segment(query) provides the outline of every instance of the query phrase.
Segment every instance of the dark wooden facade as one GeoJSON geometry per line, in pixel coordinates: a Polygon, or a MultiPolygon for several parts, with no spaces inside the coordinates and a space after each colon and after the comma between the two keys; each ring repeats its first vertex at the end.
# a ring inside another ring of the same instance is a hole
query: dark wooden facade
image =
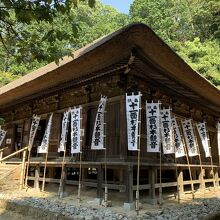
{"type": "MultiPolygon", "coordinates": [[[[0,109],[1,115],[5,120],[4,127],[8,130],[5,145],[9,147],[6,154],[11,153],[27,145],[32,114],[41,115],[40,128],[37,133],[32,152],[31,164],[35,169],[35,178],[30,176],[29,180],[35,180],[35,187],[39,183],[39,166],[43,166],[43,160],[42,155],[37,155],[36,150],[41,141],[47,121],[51,112],[54,113],[50,142],[48,166],[54,171],[48,171],[47,181],[58,182],[61,163],[61,155],[57,153],[60,138],[62,114],[67,108],[82,105],[82,122],[84,131],[83,144],[83,167],[85,171],[84,178],[84,185],[98,187],[97,196],[101,197],[101,192],[103,177],[104,151],[94,151],[90,149],[93,127],[99,99],[102,94],[108,97],[106,119],[107,126],[106,131],[107,138],[106,140],[109,188],[126,192],[126,202],[133,202],[133,191],[136,187],[136,179],[137,153],[127,151],[125,106],[125,93],[142,91],[142,102],[141,161],[140,190],[149,190],[150,199],[155,199],[155,192],[158,187],[159,154],[146,152],[146,132],[145,100],[161,101],[163,107],[170,107],[179,120],[186,118],[191,118],[196,122],[204,120],[207,122],[214,165],[216,185],[219,183],[218,173],[219,161],[217,149],[216,124],[220,115],[220,92],[212,85],[192,69],[182,60],[146,26],[142,24],[136,24],[127,27],[102,39],[91,45],[76,52],[74,58],[64,58],[60,65],[50,64],[0,89],[0,109]],[[96,168],[95,177],[98,182],[90,181],[90,168],[96,168]]],[[[162,161],[163,171],[162,175],[163,187],[176,187],[175,169],[178,168],[178,179],[183,191],[183,186],[189,184],[188,177],[188,170],[185,158],[179,159],[176,164],[173,156],[163,156],[162,161]]],[[[205,171],[204,181],[202,177],[198,157],[191,158],[194,181],[195,185],[212,182],[210,175],[211,166],[210,159],[205,158],[201,143],[199,143],[203,167],[205,171]]],[[[78,157],[71,158],[68,151],[69,160],[66,165],[67,169],[79,167],[78,157]]],[[[74,177],[67,176],[66,184],[75,184],[74,177]]],[[[70,148],[69,141],[66,148],[70,148]]]]}

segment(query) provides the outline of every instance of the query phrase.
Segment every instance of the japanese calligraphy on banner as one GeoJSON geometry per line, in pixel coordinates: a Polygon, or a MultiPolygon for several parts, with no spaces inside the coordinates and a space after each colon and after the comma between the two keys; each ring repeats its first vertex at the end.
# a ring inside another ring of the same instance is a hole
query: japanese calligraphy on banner
{"type": "Polygon", "coordinates": [[[160,112],[160,104],[158,103],[147,103],[146,101],[146,117],[147,135],[147,151],[150,152],[160,152],[160,112]]]}
{"type": "Polygon", "coordinates": [[[175,153],[175,157],[178,158],[185,156],[184,146],[183,143],[180,132],[175,116],[173,119],[172,117],[173,133],[174,139],[175,153]]]}
{"type": "Polygon", "coordinates": [[[71,109],[71,154],[78,153],[82,152],[81,151],[81,108],[79,107],[77,108],[71,109]]]}
{"type": "Polygon", "coordinates": [[[68,125],[69,121],[69,115],[70,111],[69,110],[65,112],[64,111],[62,122],[62,128],[61,135],[60,144],[58,150],[58,152],[60,152],[65,150],[65,144],[67,140],[68,125]]]}
{"type": "Polygon", "coordinates": [[[4,130],[0,128],[0,146],[1,146],[3,141],[5,137],[7,132],[4,130]]]}
{"type": "Polygon", "coordinates": [[[210,157],[209,145],[208,141],[207,132],[205,124],[205,122],[201,123],[197,123],[196,126],[201,140],[203,148],[205,152],[205,156],[208,157],[210,157]]]}
{"type": "Polygon", "coordinates": [[[137,94],[139,95],[133,95],[135,94],[129,95],[126,94],[126,107],[127,125],[127,132],[128,146],[128,150],[135,151],[133,150],[138,150],[138,135],[139,123],[138,124],[139,118],[139,114],[141,103],[141,93],[137,94]]]}
{"type": "Polygon", "coordinates": [[[218,153],[220,157],[220,122],[218,122],[217,125],[217,135],[218,149],[218,153]]]}
{"type": "Polygon", "coordinates": [[[161,117],[161,134],[163,149],[163,153],[166,154],[171,154],[175,153],[174,149],[173,138],[173,133],[171,117],[171,110],[169,109],[162,109],[161,111],[160,109],[161,117]]]}
{"type": "Polygon", "coordinates": [[[28,150],[31,151],[33,144],[34,140],[38,127],[40,121],[40,117],[36,115],[33,115],[32,120],[30,132],[29,137],[28,150]]]}
{"type": "Polygon", "coordinates": [[[186,120],[182,121],[182,123],[183,131],[186,143],[186,144],[188,151],[189,157],[192,157],[198,155],[198,153],[196,143],[195,137],[194,133],[191,119],[186,120]]]}
{"type": "Polygon", "coordinates": [[[38,151],[36,152],[41,153],[47,153],[48,151],[49,143],[49,139],[51,131],[52,120],[53,114],[51,114],[48,122],[47,127],[45,131],[41,145],[38,147],[38,151]]]}
{"type": "Polygon", "coordinates": [[[91,147],[91,149],[96,150],[106,149],[104,147],[104,117],[105,109],[106,105],[107,97],[103,96],[101,96],[96,117],[93,133],[91,147]]]}

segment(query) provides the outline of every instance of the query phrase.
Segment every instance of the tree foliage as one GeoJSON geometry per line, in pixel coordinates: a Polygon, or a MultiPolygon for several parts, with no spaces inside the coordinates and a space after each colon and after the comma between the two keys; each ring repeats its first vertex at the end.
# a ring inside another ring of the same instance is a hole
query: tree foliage
{"type": "Polygon", "coordinates": [[[220,59],[218,54],[220,53],[220,0],[161,0],[157,1],[151,0],[134,0],[134,1],[130,8],[130,16],[132,21],[139,21],[145,23],[150,27],[164,40],[172,47],[174,51],[180,55],[192,68],[204,76],[214,84],[220,88],[220,59]]]}
{"type": "Polygon", "coordinates": [[[100,37],[116,30],[128,23],[127,16],[119,13],[112,7],[104,5],[97,1],[95,7],[92,8],[86,3],[81,2],[76,8],[72,8],[66,13],[57,12],[57,13],[52,22],[45,21],[38,21],[34,20],[28,24],[18,23],[14,26],[19,29],[19,35],[21,39],[15,40],[11,38],[8,48],[13,56],[10,55],[5,57],[5,61],[2,68],[7,71],[22,75],[48,63],[53,61],[57,61],[65,55],[70,55],[75,50],[87,44],[100,37]]]}

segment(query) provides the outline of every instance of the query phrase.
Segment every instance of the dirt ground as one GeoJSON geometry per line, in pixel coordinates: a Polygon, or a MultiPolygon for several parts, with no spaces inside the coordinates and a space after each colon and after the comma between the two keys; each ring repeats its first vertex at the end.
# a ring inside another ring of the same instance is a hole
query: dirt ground
{"type": "MultiPolygon", "coordinates": [[[[80,204],[77,199],[77,192],[78,188],[75,186],[69,186],[65,188],[64,198],[60,199],[57,195],[58,189],[58,184],[47,184],[44,192],[34,190],[32,187],[27,188],[21,191],[14,189],[7,189],[3,191],[0,191],[0,199],[9,199],[13,201],[13,199],[25,198],[29,197],[36,198],[45,198],[51,201],[59,203],[64,203],[67,205],[73,205],[77,207],[81,206],[94,208],[101,207],[93,201],[96,197],[96,189],[92,188],[86,187],[82,189],[81,198],[80,204]]],[[[147,204],[148,198],[147,192],[142,192],[140,200],[142,204],[142,207],[140,211],[140,215],[146,212],[158,212],[158,208],[165,207],[174,206],[178,205],[178,200],[175,193],[167,192],[163,194],[164,199],[162,205],[150,205],[148,202],[147,204]]],[[[137,213],[133,210],[129,211],[123,208],[124,196],[125,193],[116,191],[109,191],[109,198],[112,202],[112,207],[107,208],[116,213],[120,213],[125,214],[130,217],[135,217],[137,213]]],[[[0,220],[18,220],[22,219],[26,220],[30,220],[32,218],[29,216],[23,216],[15,212],[6,210],[2,207],[0,207],[0,220]]],[[[209,188],[204,191],[200,191],[200,190],[195,193],[195,198],[220,198],[220,189],[219,187],[214,190],[213,188],[209,188]]],[[[192,195],[188,191],[180,201],[181,204],[186,203],[192,203],[192,195]]]]}

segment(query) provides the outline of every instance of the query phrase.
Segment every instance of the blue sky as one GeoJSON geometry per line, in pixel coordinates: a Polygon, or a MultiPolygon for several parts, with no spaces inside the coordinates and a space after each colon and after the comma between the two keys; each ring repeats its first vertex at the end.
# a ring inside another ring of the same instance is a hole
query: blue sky
{"type": "Polygon", "coordinates": [[[132,0],[101,0],[101,2],[105,4],[110,5],[118,10],[118,11],[128,14],[129,10],[129,8],[130,4],[134,1],[132,0]]]}

